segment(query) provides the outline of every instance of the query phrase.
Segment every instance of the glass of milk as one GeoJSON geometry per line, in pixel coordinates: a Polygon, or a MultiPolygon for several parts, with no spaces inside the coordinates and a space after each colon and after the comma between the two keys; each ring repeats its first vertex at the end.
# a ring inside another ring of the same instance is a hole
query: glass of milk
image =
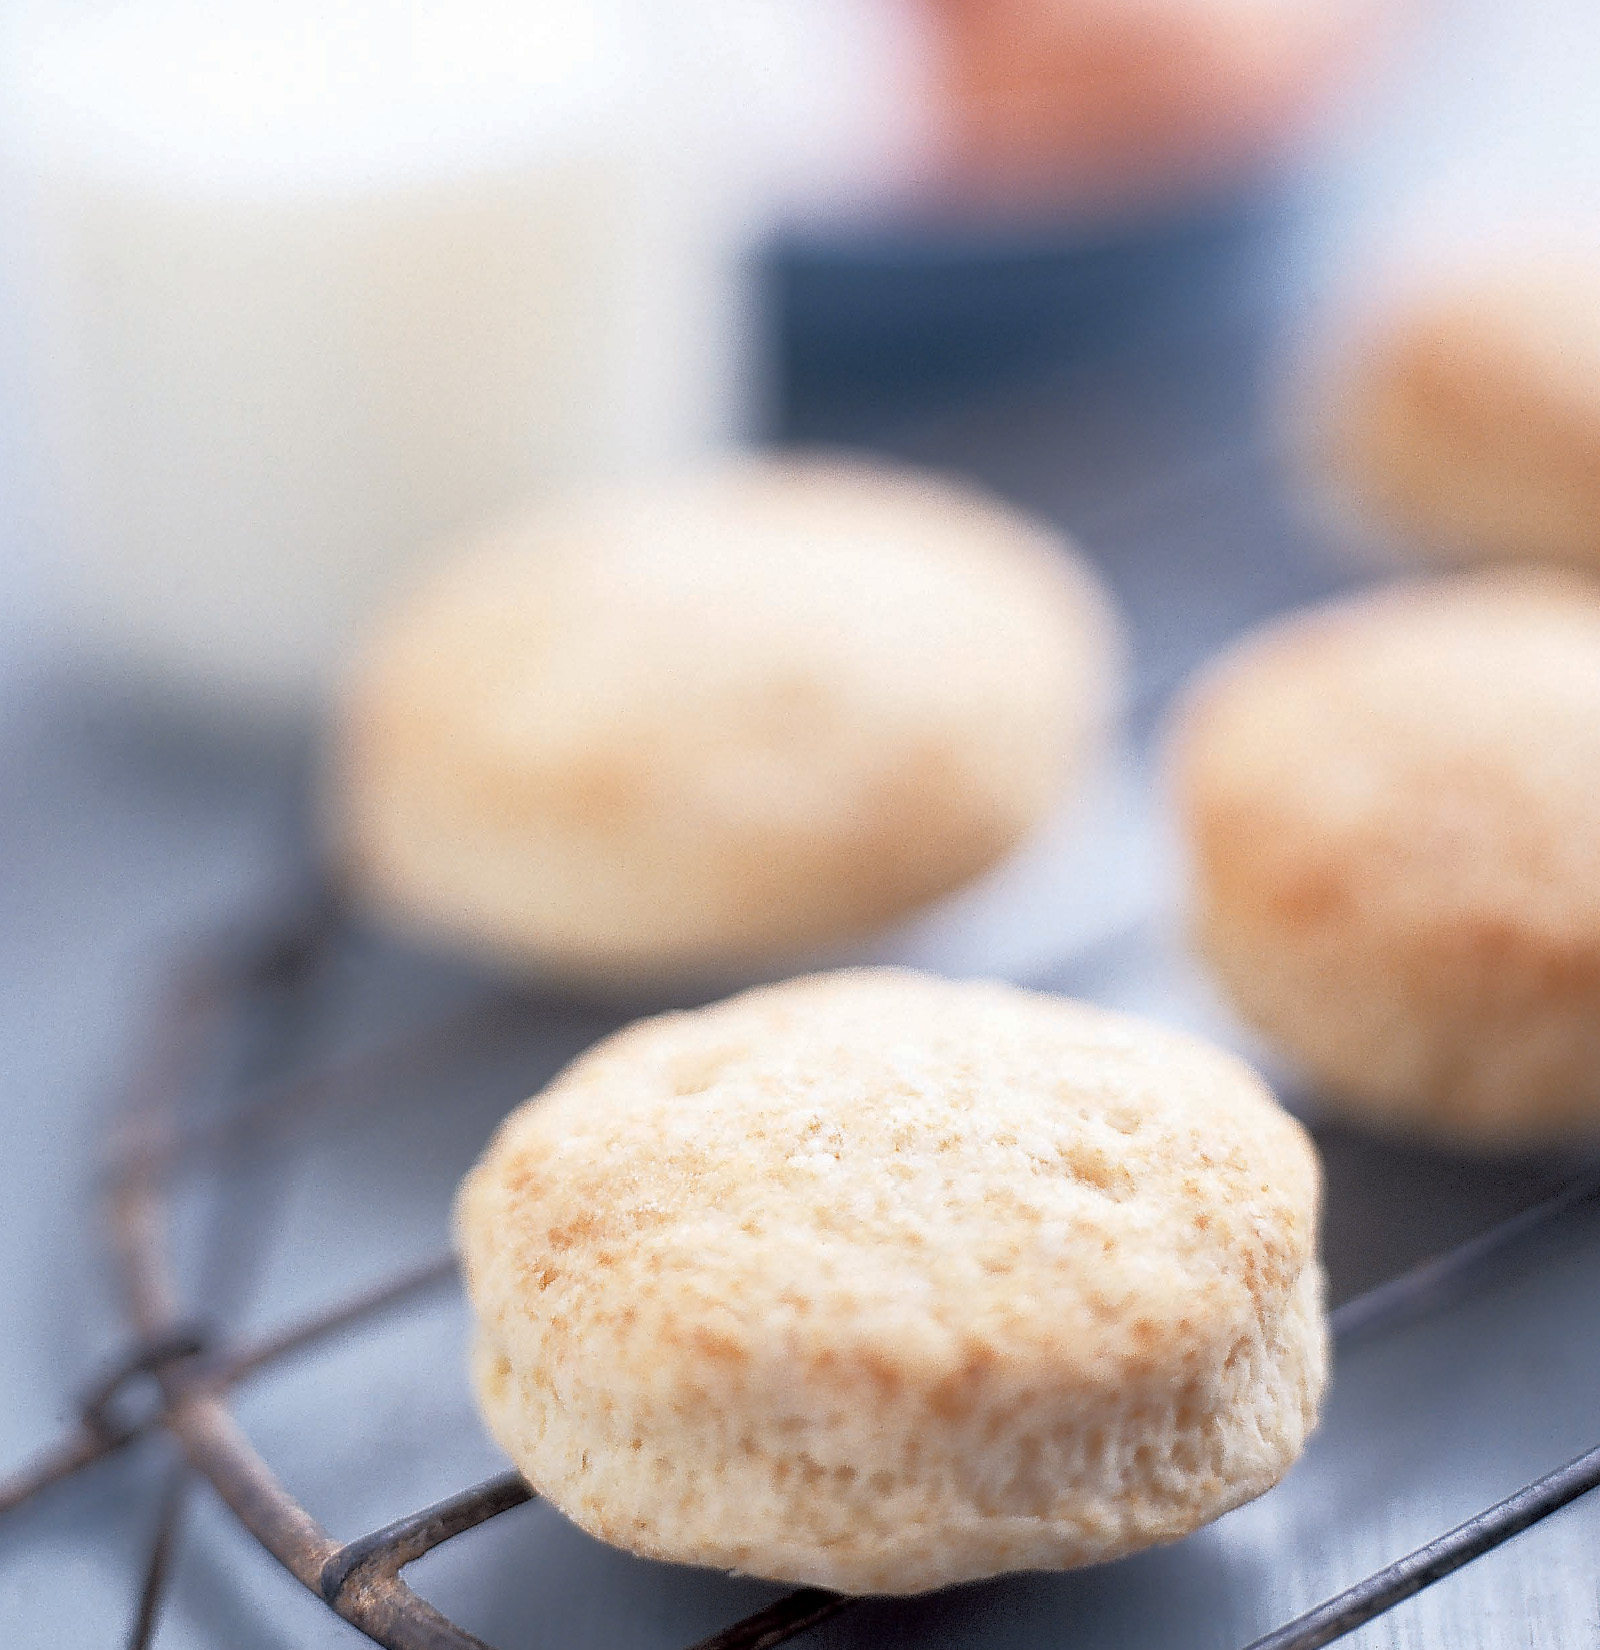
{"type": "Polygon", "coordinates": [[[728,188],[638,10],[619,0],[130,0],[14,31],[0,104],[0,153],[23,309],[25,418],[36,450],[35,499],[54,559],[69,576],[77,633],[139,680],[218,709],[285,710],[315,702],[361,618],[423,558],[533,493],[696,459],[739,438],[755,383],[746,195],[728,188]]]}

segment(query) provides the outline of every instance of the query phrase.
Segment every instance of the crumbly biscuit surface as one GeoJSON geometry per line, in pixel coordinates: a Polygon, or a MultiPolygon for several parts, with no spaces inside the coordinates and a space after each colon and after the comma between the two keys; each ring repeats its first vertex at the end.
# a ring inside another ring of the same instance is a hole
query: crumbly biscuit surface
{"type": "Polygon", "coordinates": [[[643,1553],[855,1591],[915,1591],[1009,1569],[1081,1564],[1180,1535],[1276,1481],[1312,1426],[1326,1368],[1316,1241],[1318,1169],[1307,1139],[1249,1070],[1222,1053],[1130,1019],[1005,988],[873,972],[816,977],[637,1026],[602,1044],[509,1120],[462,1191],[458,1226],[478,1322],[477,1385],[490,1427],[534,1484],[587,1530],[643,1553]]]}
{"type": "Polygon", "coordinates": [[[1193,854],[1198,940],[1244,1014],[1298,1056],[1331,1095],[1377,1119],[1490,1143],[1600,1128],[1600,594],[1582,580],[1530,575],[1479,577],[1393,591],[1284,625],[1222,666],[1194,697],[1178,745],[1178,790],[1193,854]]]}

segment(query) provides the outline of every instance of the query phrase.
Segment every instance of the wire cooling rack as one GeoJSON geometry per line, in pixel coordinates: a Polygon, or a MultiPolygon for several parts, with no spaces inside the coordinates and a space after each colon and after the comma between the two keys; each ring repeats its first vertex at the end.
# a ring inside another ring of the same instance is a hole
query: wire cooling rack
{"type": "MultiPolygon", "coordinates": [[[[359,1056],[296,1062],[294,1025],[315,998],[343,924],[336,904],[321,900],[304,922],[210,950],[177,973],[119,1113],[105,1181],[108,1234],[117,1264],[131,1337],[125,1355],[82,1393],[75,1426],[56,1445],[0,1485],[0,1515],[147,1436],[164,1431],[177,1440],[182,1460],[166,1481],[129,1642],[141,1650],[152,1640],[189,1474],[203,1476],[261,1546],[327,1607],[390,1650],[487,1650],[483,1642],[437,1611],[408,1585],[402,1572],[421,1556],[534,1498],[516,1472],[503,1473],[347,1542],[335,1540],[291,1496],[233,1417],[229,1396],[254,1375],[334,1336],[354,1334],[415,1297],[454,1285],[456,1264],[447,1254],[257,1339],[218,1339],[187,1313],[176,1283],[170,1228],[175,1191],[268,1128],[383,1088],[386,1078],[491,1045],[518,1009],[505,999],[490,999],[359,1056]],[[190,1103],[222,1040],[248,1018],[274,1057],[270,1077],[240,1084],[225,1108],[201,1111],[190,1103]]],[[[1600,1485],[1599,1446],[1254,1641],[1248,1650],[1311,1650],[1340,1638],[1600,1485]]],[[[1474,1287],[1510,1254],[1580,1205],[1600,1202],[1600,1176],[1586,1176],[1465,1245],[1345,1303],[1332,1317],[1340,1347],[1398,1328],[1474,1287]]],[[[767,1650],[850,1608],[850,1598],[806,1587],[704,1639],[693,1650],[767,1650]]]]}

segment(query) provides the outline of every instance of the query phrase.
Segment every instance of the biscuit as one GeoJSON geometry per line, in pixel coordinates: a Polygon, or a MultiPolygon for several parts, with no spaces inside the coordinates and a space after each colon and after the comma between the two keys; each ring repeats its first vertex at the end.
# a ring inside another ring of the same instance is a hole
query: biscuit
{"type": "Polygon", "coordinates": [[[1099,744],[1116,696],[1116,629],[1096,578],[1055,533],[968,488],[912,472],[832,458],[761,461],[528,514],[458,560],[375,633],[353,671],[335,727],[330,809],[339,868],[368,902],[414,930],[556,978],[605,986],[740,977],[869,933],[969,881],[1008,855],[1068,793],[1099,744]]]}
{"type": "Polygon", "coordinates": [[[1376,306],[1339,339],[1337,366],[1314,373],[1308,459],[1333,503],[1394,547],[1437,562],[1541,561],[1600,567],[1600,258],[1571,254],[1456,270],[1376,306]]]}
{"type": "Polygon", "coordinates": [[[1296,1059],[1332,1103],[1372,1122],[1488,1146],[1551,1139],[1600,1128],[1600,591],[1575,577],[1524,570],[1393,589],[1289,621],[1246,643],[1191,696],[1174,745],[1176,796],[1193,864],[1195,937],[1239,1012],[1296,1059]]]}
{"type": "Polygon", "coordinates": [[[1314,1423],[1327,1365],[1317,1233],[1320,1169],[1309,1139],[1248,1067],[1214,1048],[1130,1017],[1004,986],[871,969],[819,975],[636,1024],[600,1044],[507,1120],[459,1195],[458,1236],[477,1324],[475,1383],[489,1428],[535,1487],[588,1532],[641,1554],[851,1592],[913,1593],[1008,1570],[1080,1566],[1178,1537],[1271,1486],[1294,1460],[1314,1423]]]}

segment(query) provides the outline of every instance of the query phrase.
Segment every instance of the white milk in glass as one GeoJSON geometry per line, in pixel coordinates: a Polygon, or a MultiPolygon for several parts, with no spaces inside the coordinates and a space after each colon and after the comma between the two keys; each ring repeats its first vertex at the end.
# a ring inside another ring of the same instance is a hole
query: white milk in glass
{"type": "Polygon", "coordinates": [[[608,0],[275,0],[271,5],[134,0],[14,40],[0,131],[25,310],[26,398],[42,523],[75,591],[79,632],[141,677],[218,706],[302,706],[324,686],[363,616],[438,546],[539,492],[695,459],[737,438],[752,380],[745,232],[634,14],[608,0]]]}

